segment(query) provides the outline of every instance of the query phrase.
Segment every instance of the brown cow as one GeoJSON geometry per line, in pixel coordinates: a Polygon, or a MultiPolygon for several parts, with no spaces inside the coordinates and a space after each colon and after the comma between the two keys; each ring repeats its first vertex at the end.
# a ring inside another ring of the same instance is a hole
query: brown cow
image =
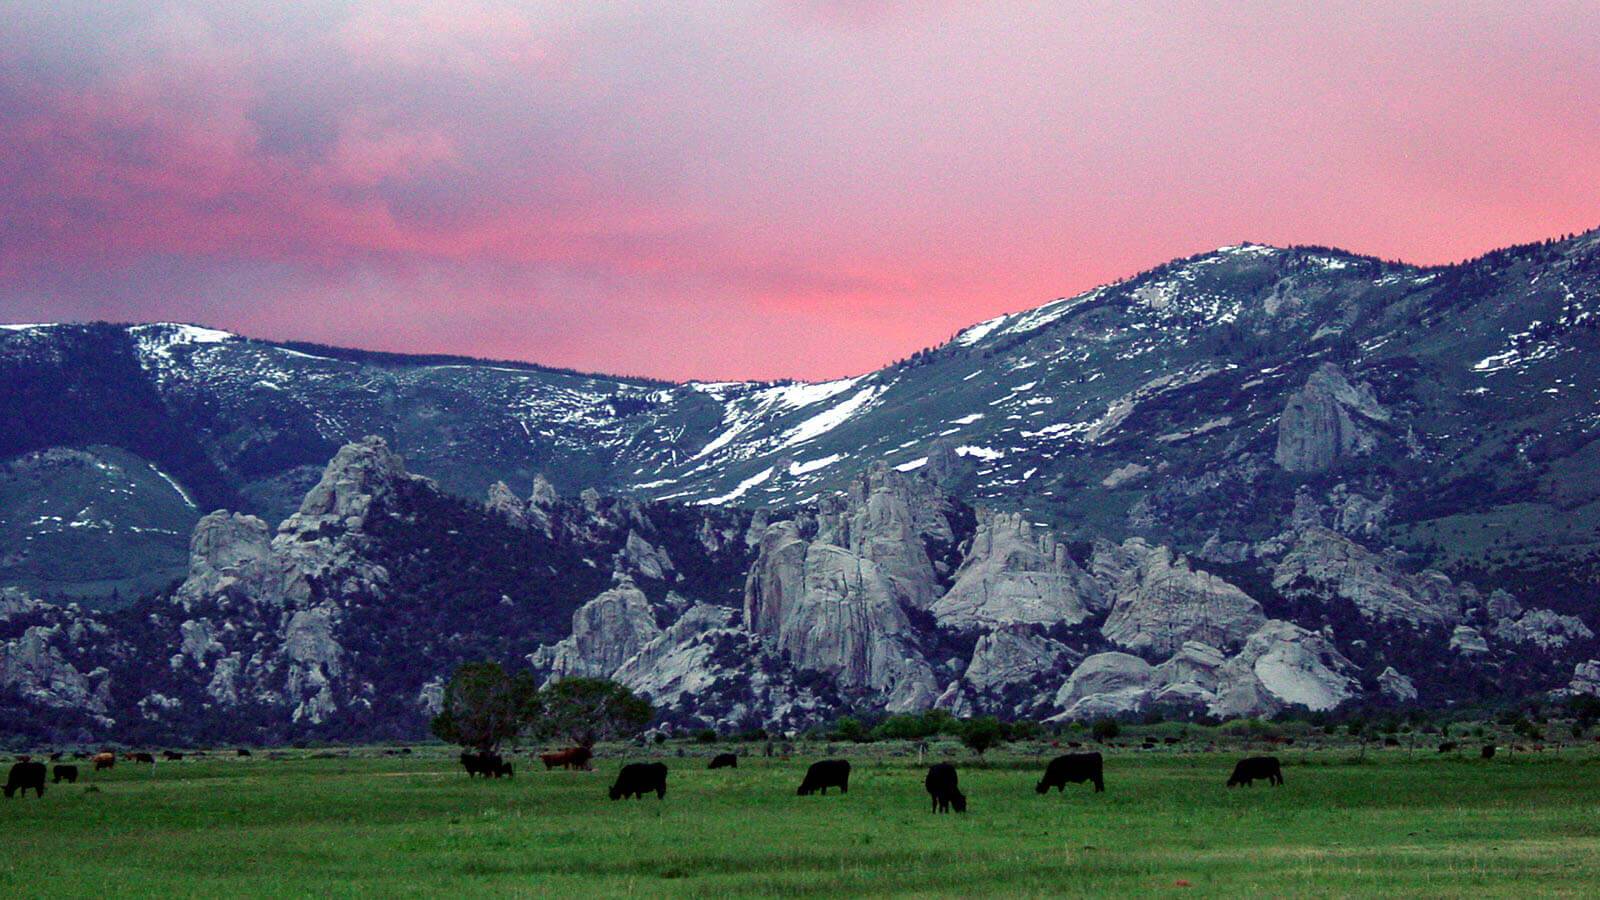
{"type": "Polygon", "coordinates": [[[563,749],[561,751],[539,755],[549,771],[559,766],[569,769],[590,769],[589,763],[592,757],[592,748],[582,746],[563,749]]]}
{"type": "Polygon", "coordinates": [[[116,762],[116,757],[114,753],[108,752],[102,752],[95,755],[92,759],[95,771],[113,768],[116,762]]]}

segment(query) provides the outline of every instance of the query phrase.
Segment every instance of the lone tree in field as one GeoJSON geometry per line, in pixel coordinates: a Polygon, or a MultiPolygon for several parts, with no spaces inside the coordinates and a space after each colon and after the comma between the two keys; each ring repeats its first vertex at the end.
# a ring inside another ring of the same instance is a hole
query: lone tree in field
{"type": "Polygon", "coordinates": [[[493,752],[504,742],[514,739],[524,728],[526,711],[536,691],[530,675],[526,672],[510,677],[497,662],[465,663],[456,670],[444,692],[441,710],[430,723],[433,734],[443,740],[483,752],[493,752]]]}
{"type": "Polygon", "coordinates": [[[960,739],[965,746],[972,750],[981,758],[988,751],[1002,742],[1004,735],[1004,728],[996,718],[991,716],[971,719],[963,723],[959,732],[960,739]]]}
{"type": "Polygon", "coordinates": [[[569,677],[548,684],[534,696],[527,709],[529,729],[537,738],[560,739],[585,747],[601,741],[631,738],[641,733],[652,721],[655,711],[650,703],[619,684],[603,679],[569,677]]]}

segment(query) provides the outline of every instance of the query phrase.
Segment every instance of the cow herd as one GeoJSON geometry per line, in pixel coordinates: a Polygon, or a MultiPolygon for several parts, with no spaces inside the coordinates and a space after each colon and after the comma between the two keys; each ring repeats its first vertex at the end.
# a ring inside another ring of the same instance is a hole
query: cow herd
{"type": "MultiPolygon", "coordinates": [[[[1105,791],[1103,755],[1096,751],[1061,755],[1051,760],[1035,789],[1038,794],[1045,794],[1053,788],[1062,793],[1068,783],[1090,783],[1096,793],[1105,791]]],[[[667,789],[668,767],[663,763],[625,763],[608,793],[611,800],[627,798],[640,799],[651,793],[664,800],[667,789]]],[[[934,813],[967,812],[967,798],[960,790],[956,767],[950,763],[939,763],[929,767],[924,783],[934,813]]],[[[841,794],[848,793],[851,765],[845,759],[826,759],[811,764],[796,791],[797,796],[826,795],[829,788],[837,788],[841,794]]],[[[1284,784],[1281,764],[1277,757],[1260,756],[1239,760],[1225,785],[1251,787],[1256,780],[1265,780],[1274,787],[1284,784]]],[[[511,774],[511,766],[493,753],[462,753],[461,761],[469,776],[511,774]]],[[[572,748],[540,756],[549,769],[559,765],[587,769],[592,754],[587,748],[572,748]]],[[[711,759],[708,769],[738,768],[738,756],[732,753],[719,753],[711,759]]]]}
{"type": "MultiPolygon", "coordinates": [[[[1104,792],[1104,759],[1098,751],[1060,755],[1049,762],[1035,789],[1041,796],[1053,788],[1060,792],[1069,784],[1092,783],[1095,792],[1104,792]]],[[[31,791],[42,797],[48,775],[54,783],[75,783],[79,774],[77,765],[57,764],[48,773],[45,764],[24,757],[10,768],[3,793],[8,798],[31,791]]],[[[613,801],[626,797],[638,799],[652,792],[665,799],[668,768],[663,762],[624,764],[608,794],[613,801]]],[[[968,799],[959,789],[957,770],[952,763],[938,763],[929,768],[924,783],[935,813],[966,812],[968,799]]],[[[797,796],[825,795],[831,787],[848,794],[851,765],[847,759],[826,759],[811,764],[796,791],[797,796]]],[[[1264,780],[1274,787],[1284,784],[1281,763],[1275,756],[1257,756],[1239,760],[1227,781],[1227,787],[1251,787],[1256,780],[1264,780]]],[[[461,753],[460,762],[469,777],[500,778],[514,776],[513,764],[491,751],[461,753]]],[[[584,746],[541,755],[547,769],[562,767],[589,770],[593,752],[584,746]]],[[[710,762],[708,769],[738,768],[738,757],[732,753],[719,753],[710,762]]],[[[114,767],[117,757],[108,751],[92,756],[95,770],[114,767]]],[[[129,753],[125,759],[152,764],[155,760],[149,753],[129,753]]],[[[170,752],[163,755],[170,760],[184,757],[170,752]]]]}

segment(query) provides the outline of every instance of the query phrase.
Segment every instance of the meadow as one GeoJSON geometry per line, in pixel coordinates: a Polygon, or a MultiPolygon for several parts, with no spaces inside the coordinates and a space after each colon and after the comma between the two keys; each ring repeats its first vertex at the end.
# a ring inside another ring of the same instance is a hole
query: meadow
{"type": "Polygon", "coordinates": [[[1287,785],[1228,790],[1223,786],[1238,752],[1112,751],[1107,755],[1105,794],[1081,784],[1041,797],[1033,789],[1051,747],[1008,747],[981,765],[963,749],[937,744],[923,763],[905,745],[835,746],[854,766],[849,795],[794,796],[805,767],[827,748],[803,745],[791,759],[744,756],[736,770],[706,771],[709,753],[726,747],[670,744],[648,751],[671,767],[667,798],[609,802],[605,791],[624,759],[646,759],[645,751],[615,747],[591,772],[547,771],[520,753],[514,780],[469,780],[444,746],[393,757],[376,748],[162,762],[153,767],[126,763],[27,799],[0,800],[0,896],[402,896],[1053,895],[1349,896],[1600,895],[1600,757],[1590,748],[1495,758],[1405,751],[1281,750],[1287,785]],[[927,761],[956,761],[972,810],[965,815],[931,816],[922,783],[927,761]]]}

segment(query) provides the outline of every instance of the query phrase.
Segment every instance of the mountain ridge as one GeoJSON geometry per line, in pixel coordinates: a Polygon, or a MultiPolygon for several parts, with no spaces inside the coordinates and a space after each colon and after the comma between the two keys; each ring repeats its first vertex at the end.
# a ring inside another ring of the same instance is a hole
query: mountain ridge
{"type": "MultiPolygon", "coordinates": [[[[188,325],[58,325],[0,329],[0,411],[38,426],[0,439],[0,460],[98,441],[139,455],[196,497],[196,514],[223,506],[275,518],[286,514],[338,446],[367,434],[383,434],[421,471],[462,496],[475,497],[501,479],[525,494],[541,474],[569,495],[588,487],[653,499],[763,506],[802,503],[843,487],[874,459],[906,471],[931,464],[955,493],[979,503],[1011,507],[1088,535],[1152,530],[1193,550],[1210,538],[1191,527],[1210,518],[1216,531],[1265,530],[1293,504],[1294,486],[1265,492],[1250,515],[1186,510],[1202,483],[1243,480],[1252,486],[1276,468],[1273,431],[1285,404],[1323,363],[1335,363],[1396,417],[1383,424],[1355,414],[1341,466],[1381,461],[1388,481],[1417,462],[1479,452],[1460,438],[1481,408],[1495,417],[1524,406],[1523,427],[1559,433],[1537,447],[1584,442],[1581,430],[1557,422],[1586,416],[1575,360],[1590,358],[1597,231],[1575,237],[1497,250],[1465,263],[1421,268],[1327,248],[1240,244],[1172,261],[1082,294],[971,325],[945,342],[882,369],[828,382],[662,382],[569,372],[529,363],[497,364],[263,341],[188,325]]],[[[1437,464],[1424,473],[1446,497],[1461,491],[1456,474],[1437,464]]],[[[1418,518],[1414,496],[1399,495],[1387,509],[1418,518]]],[[[0,580],[52,590],[46,579],[9,579],[0,561],[0,580]]],[[[1339,419],[1339,401],[1307,405],[1339,419]]],[[[1560,503],[1587,503],[1587,486],[1560,503]]],[[[26,525],[0,521],[25,542],[26,525]]]]}

